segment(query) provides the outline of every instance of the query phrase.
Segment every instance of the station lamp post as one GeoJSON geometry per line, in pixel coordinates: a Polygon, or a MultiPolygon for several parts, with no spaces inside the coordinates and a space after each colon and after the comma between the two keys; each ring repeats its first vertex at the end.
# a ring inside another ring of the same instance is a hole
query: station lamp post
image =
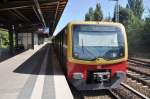
{"type": "Polygon", "coordinates": [[[2,53],[1,49],[2,45],[2,36],[0,32],[0,57],[2,57],[2,53]]]}

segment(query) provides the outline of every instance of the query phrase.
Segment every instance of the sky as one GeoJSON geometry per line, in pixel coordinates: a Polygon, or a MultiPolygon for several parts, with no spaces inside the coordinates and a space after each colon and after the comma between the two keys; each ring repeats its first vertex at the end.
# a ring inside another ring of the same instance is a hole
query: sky
{"type": "MultiPolygon", "coordinates": [[[[55,35],[69,23],[69,22],[74,21],[81,21],[79,20],[83,21],[85,17],[85,15],[88,11],[90,7],[94,8],[95,9],[96,4],[99,3],[100,3],[103,14],[104,17],[108,17],[110,14],[111,18],[112,16],[113,18],[114,8],[116,2],[112,0],[68,0],[68,2],[59,21],[55,31],[54,34],[55,35]]],[[[144,8],[145,10],[143,14],[143,18],[148,15],[148,9],[150,9],[150,0],[143,0],[144,8]]],[[[123,6],[124,7],[126,6],[127,2],[127,0],[119,0],[119,5],[123,6]]]]}

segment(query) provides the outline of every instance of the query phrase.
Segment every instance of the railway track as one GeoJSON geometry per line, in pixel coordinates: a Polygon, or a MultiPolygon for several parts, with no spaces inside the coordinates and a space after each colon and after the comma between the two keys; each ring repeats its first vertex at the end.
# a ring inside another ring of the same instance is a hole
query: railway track
{"type": "Polygon", "coordinates": [[[150,64],[141,63],[140,61],[140,63],[137,61],[129,59],[128,62],[128,69],[133,70],[131,71],[135,70],[134,71],[142,73],[148,76],[150,76],[150,64]]]}
{"type": "MultiPolygon", "coordinates": [[[[129,62],[127,75],[128,77],[133,79],[143,84],[143,85],[147,85],[150,89],[150,68],[144,65],[146,67],[142,67],[142,65],[140,68],[140,66],[141,64],[137,62],[139,61],[134,61],[133,59],[132,63],[130,60],[129,62]],[[135,65],[132,64],[133,62],[134,64],[135,65]]],[[[142,64],[144,64],[143,62],[142,64]]]]}
{"type": "Polygon", "coordinates": [[[146,61],[138,59],[133,58],[129,58],[129,60],[137,63],[145,65],[150,66],[150,62],[147,61],[149,60],[146,61]]]}
{"type": "Polygon", "coordinates": [[[121,85],[136,95],[143,99],[148,99],[150,98],[141,93],[131,87],[124,83],[121,83],[121,85]]]}
{"type": "MultiPolygon", "coordinates": [[[[149,97],[150,99],[150,90],[148,86],[147,85],[143,85],[142,83],[137,82],[137,81],[130,78],[127,78],[127,79],[124,83],[129,86],[133,88],[134,89],[147,97],[149,97]]],[[[144,99],[145,99],[145,98],[144,97],[144,99]]]]}
{"type": "Polygon", "coordinates": [[[129,65],[128,66],[127,79],[125,83],[129,85],[133,88],[145,95],[145,96],[150,97],[150,63],[146,62],[145,64],[144,61],[140,61],[131,59],[128,60],[129,65]]]}
{"type": "Polygon", "coordinates": [[[135,66],[142,67],[147,68],[145,69],[150,69],[150,62],[144,61],[146,62],[143,61],[130,58],[128,60],[129,63],[135,66]]]}
{"type": "Polygon", "coordinates": [[[119,88],[115,89],[114,90],[115,93],[122,99],[150,99],[150,98],[143,94],[139,92],[127,84],[125,83],[121,83],[121,86],[119,88]]]}
{"type": "Polygon", "coordinates": [[[138,82],[143,84],[144,85],[148,85],[146,86],[150,87],[150,76],[148,76],[144,74],[130,70],[129,69],[127,75],[130,79],[131,78],[137,81],[138,82]]]}
{"type": "Polygon", "coordinates": [[[122,99],[111,90],[104,90],[90,91],[79,91],[72,87],[71,88],[74,98],[75,99],[122,99]]]}
{"type": "Polygon", "coordinates": [[[111,90],[101,90],[99,91],[88,92],[90,93],[87,92],[86,94],[83,94],[84,98],[85,99],[122,99],[120,97],[111,90]]]}

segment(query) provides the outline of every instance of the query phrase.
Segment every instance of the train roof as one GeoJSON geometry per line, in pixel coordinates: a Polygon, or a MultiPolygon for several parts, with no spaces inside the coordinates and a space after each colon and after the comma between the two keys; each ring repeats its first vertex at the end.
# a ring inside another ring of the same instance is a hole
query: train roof
{"type": "Polygon", "coordinates": [[[123,26],[121,23],[112,22],[108,22],[98,21],[71,21],[73,22],[69,22],[68,25],[79,24],[96,24],[109,26],[124,27],[123,26]]]}

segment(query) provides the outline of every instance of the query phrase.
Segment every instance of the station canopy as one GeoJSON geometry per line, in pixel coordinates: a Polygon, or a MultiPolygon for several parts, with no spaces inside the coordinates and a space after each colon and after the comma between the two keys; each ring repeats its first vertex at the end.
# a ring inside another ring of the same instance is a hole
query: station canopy
{"type": "Polygon", "coordinates": [[[50,33],[51,33],[50,36],[53,33],[60,18],[65,7],[67,3],[67,0],[0,0],[0,27],[2,27],[8,29],[13,25],[17,31],[21,32],[25,32],[37,30],[40,28],[44,28],[49,27],[50,33]]]}

